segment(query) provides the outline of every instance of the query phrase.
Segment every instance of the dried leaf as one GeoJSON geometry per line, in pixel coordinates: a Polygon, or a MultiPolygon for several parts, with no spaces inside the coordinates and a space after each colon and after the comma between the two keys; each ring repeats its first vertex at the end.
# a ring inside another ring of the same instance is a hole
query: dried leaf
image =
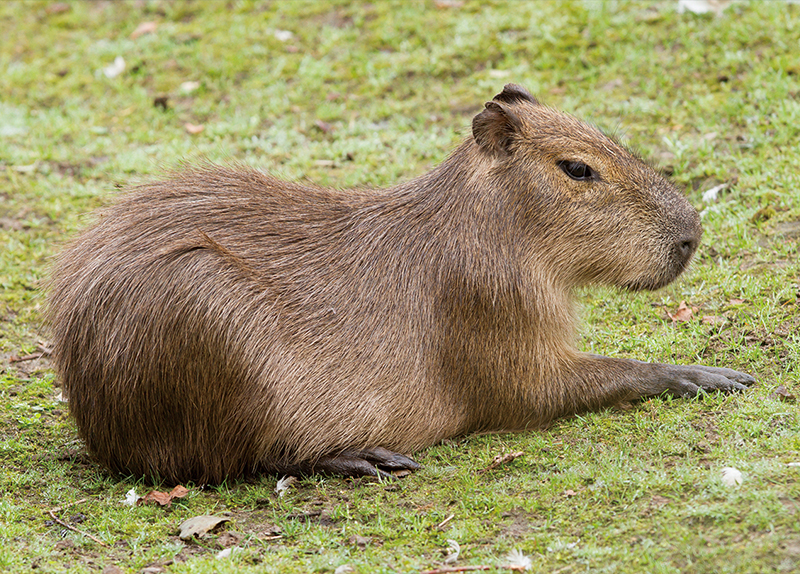
{"type": "Polygon", "coordinates": [[[729,300],[729,305],[733,306],[745,304],[745,299],[733,298],[729,300]]]}
{"type": "Polygon", "coordinates": [[[702,318],[702,323],[712,325],[721,324],[726,322],[726,319],[724,317],[712,315],[704,315],[702,318]]]}
{"type": "Polygon", "coordinates": [[[352,535],[347,541],[352,545],[357,546],[361,548],[365,548],[371,541],[371,537],[365,537],[358,535],[352,535]]]}
{"type": "Polygon", "coordinates": [[[687,322],[692,320],[694,315],[700,310],[696,307],[687,305],[686,301],[681,301],[678,308],[675,313],[671,313],[667,310],[668,317],[674,322],[687,322]]]}
{"type": "Polygon", "coordinates": [[[147,21],[141,23],[130,35],[131,39],[135,39],[143,35],[153,33],[157,29],[158,25],[156,22],[151,21],[147,21]]]}
{"type": "Polygon", "coordinates": [[[147,504],[149,502],[154,502],[162,506],[171,506],[172,499],[185,497],[189,492],[189,490],[179,484],[168,493],[154,490],[150,492],[136,502],[137,505],[147,504]]]}
{"type": "Polygon", "coordinates": [[[650,501],[651,506],[661,507],[665,505],[669,504],[670,500],[668,498],[658,495],[654,495],[650,501]]]}
{"type": "Polygon", "coordinates": [[[324,133],[329,133],[333,130],[333,126],[330,124],[322,120],[317,119],[314,123],[316,127],[322,131],[324,133]]]}
{"type": "Polygon", "coordinates": [[[577,496],[578,493],[575,491],[571,489],[569,489],[564,491],[564,495],[568,497],[572,497],[577,496]]]}
{"type": "Polygon", "coordinates": [[[204,125],[198,125],[190,123],[186,123],[184,127],[186,131],[190,134],[197,134],[201,133],[204,129],[204,125]]]}
{"type": "Polygon", "coordinates": [[[465,1],[461,0],[434,0],[434,4],[436,8],[441,9],[455,9],[463,7],[465,1]]]}
{"type": "Polygon", "coordinates": [[[48,15],[58,14],[67,12],[67,11],[71,10],[71,6],[65,2],[56,2],[56,3],[49,5],[45,10],[48,15]]]}
{"type": "Polygon", "coordinates": [[[778,399],[784,402],[795,402],[796,398],[784,385],[779,385],[770,396],[770,398],[778,399]]]}
{"type": "Polygon", "coordinates": [[[188,540],[195,536],[201,537],[230,519],[223,517],[219,517],[211,515],[200,515],[187,520],[180,525],[180,532],[179,537],[184,540],[188,540]]]}

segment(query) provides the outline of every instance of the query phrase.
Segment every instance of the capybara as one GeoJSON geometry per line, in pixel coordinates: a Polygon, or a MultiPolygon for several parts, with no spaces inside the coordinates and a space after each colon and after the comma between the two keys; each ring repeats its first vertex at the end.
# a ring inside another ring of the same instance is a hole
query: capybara
{"type": "Polygon", "coordinates": [[[129,190],[56,258],[50,287],[49,312],[57,370],[79,430],[90,453],[114,473],[170,482],[212,483],[255,472],[372,475],[420,466],[406,455],[449,437],[478,432],[534,429],[560,417],[651,394],[694,395],[702,390],[739,391],[754,379],[731,369],[651,363],[586,354],[577,350],[574,288],[594,283],[636,290],[660,288],[674,280],[687,266],[701,239],[699,214],[667,180],[601,130],[542,104],[520,86],[509,84],[473,119],[472,132],[442,164],[422,176],[386,189],[332,189],[282,181],[248,167],[204,164],[129,190]]]}

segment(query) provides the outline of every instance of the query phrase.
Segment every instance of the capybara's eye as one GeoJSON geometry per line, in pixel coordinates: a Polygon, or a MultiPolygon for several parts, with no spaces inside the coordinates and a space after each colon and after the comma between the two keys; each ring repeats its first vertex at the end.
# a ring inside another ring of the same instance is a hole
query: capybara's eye
{"type": "Polygon", "coordinates": [[[593,179],[597,179],[597,174],[592,168],[582,162],[572,161],[565,161],[557,162],[562,171],[571,178],[578,181],[584,181],[593,179]]]}

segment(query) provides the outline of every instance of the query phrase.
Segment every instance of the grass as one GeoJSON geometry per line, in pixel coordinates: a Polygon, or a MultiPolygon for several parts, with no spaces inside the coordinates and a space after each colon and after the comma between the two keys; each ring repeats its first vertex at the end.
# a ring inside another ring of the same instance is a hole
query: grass
{"type": "Polygon", "coordinates": [[[800,142],[800,67],[797,62],[800,6],[779,2],[735,2],[722,16],[678,14],[673,3],[534,2],[402,2],[5,2],[0,7],[0,377],[0,571],[93,572],[114,565],[128,572],[333,572],[347,564],[356,572],[413,572],[442,566],[450,538],[462,546],[457,565],[492,565],[499,573],[514,548],[531,557],[533,572],[791,572],[800,560],[800,469],[785,464],[800,461],[800,424],[796,405],[773,395],[779,385],[799,394],[800,334],[798,242],[800,238],[800,142]],[[113,479],[85,456],[47,358],[12,363],[48,340],[41,319],[48,260],[60,243],[80,229],[93,209],[112,201],[116,186],[143,179],[185,160],[234,158],[284,177],[338,186],[385,185],[422,173],[441,160],[469,130],[471,118],[508,80],[522,83],[547,102],[615,132],[668,172],[702,213],[705,235],[691,273],[663,291],[637,294],[597,288],[580,293],[586,322],[581,345],[592,352],[651,360],[728,366],[755,374],[759,384],[744,394],[677,401],[662,398],[562,421],[539,433],[463,437],[416,454],[425,469],[396,483],[314,477],[302,480],[278,498],[275,476],[192,490],[169,508],[122,505],[128,489],[148,490],[134,481],[113,479]],[[177,537],[180,522],[205,512],[230,518],[223,531],[189,544],[177,537]],[[717,322],[695,321],[673,327],[665,315],[685,299],[717,322]],[[728,489],[719,478],[726,465],[742,470],[743,485],[728,489]],[[513,463],[481,475],[496,454],[524,451],[513,463]],[[59,519],[100,539],[102,545],[51,520],[47,510],[63,506],[59,519]],[[121,55],[126,70],[112,79],[101,72],[121,55]],[[141,22],[157,22],[156,32],[131,37],[141,22]],[[716,201],[703,201],[703,191],[727,183],[716,201]],[[215,557],[227,545],[240,547],[229,559],[215,557]],[[186,123],[204,127],[199,134],[187,133],[186,123]]]}

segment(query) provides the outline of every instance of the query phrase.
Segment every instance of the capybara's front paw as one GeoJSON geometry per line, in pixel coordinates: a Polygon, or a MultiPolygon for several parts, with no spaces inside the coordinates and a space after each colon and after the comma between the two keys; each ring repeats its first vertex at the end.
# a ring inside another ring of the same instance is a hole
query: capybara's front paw
{"type": "Polygon", "coordinates": [[[748,374],[725,368],[710,367],[698,365],[665,365],[668,369],[667,374],[670,379],[667,384],[668,391],[674,395],[679,397],[694,396],[700,393],[714,391],[729,392],[742,391],[755,382],[754,378],[748,374]]]}

